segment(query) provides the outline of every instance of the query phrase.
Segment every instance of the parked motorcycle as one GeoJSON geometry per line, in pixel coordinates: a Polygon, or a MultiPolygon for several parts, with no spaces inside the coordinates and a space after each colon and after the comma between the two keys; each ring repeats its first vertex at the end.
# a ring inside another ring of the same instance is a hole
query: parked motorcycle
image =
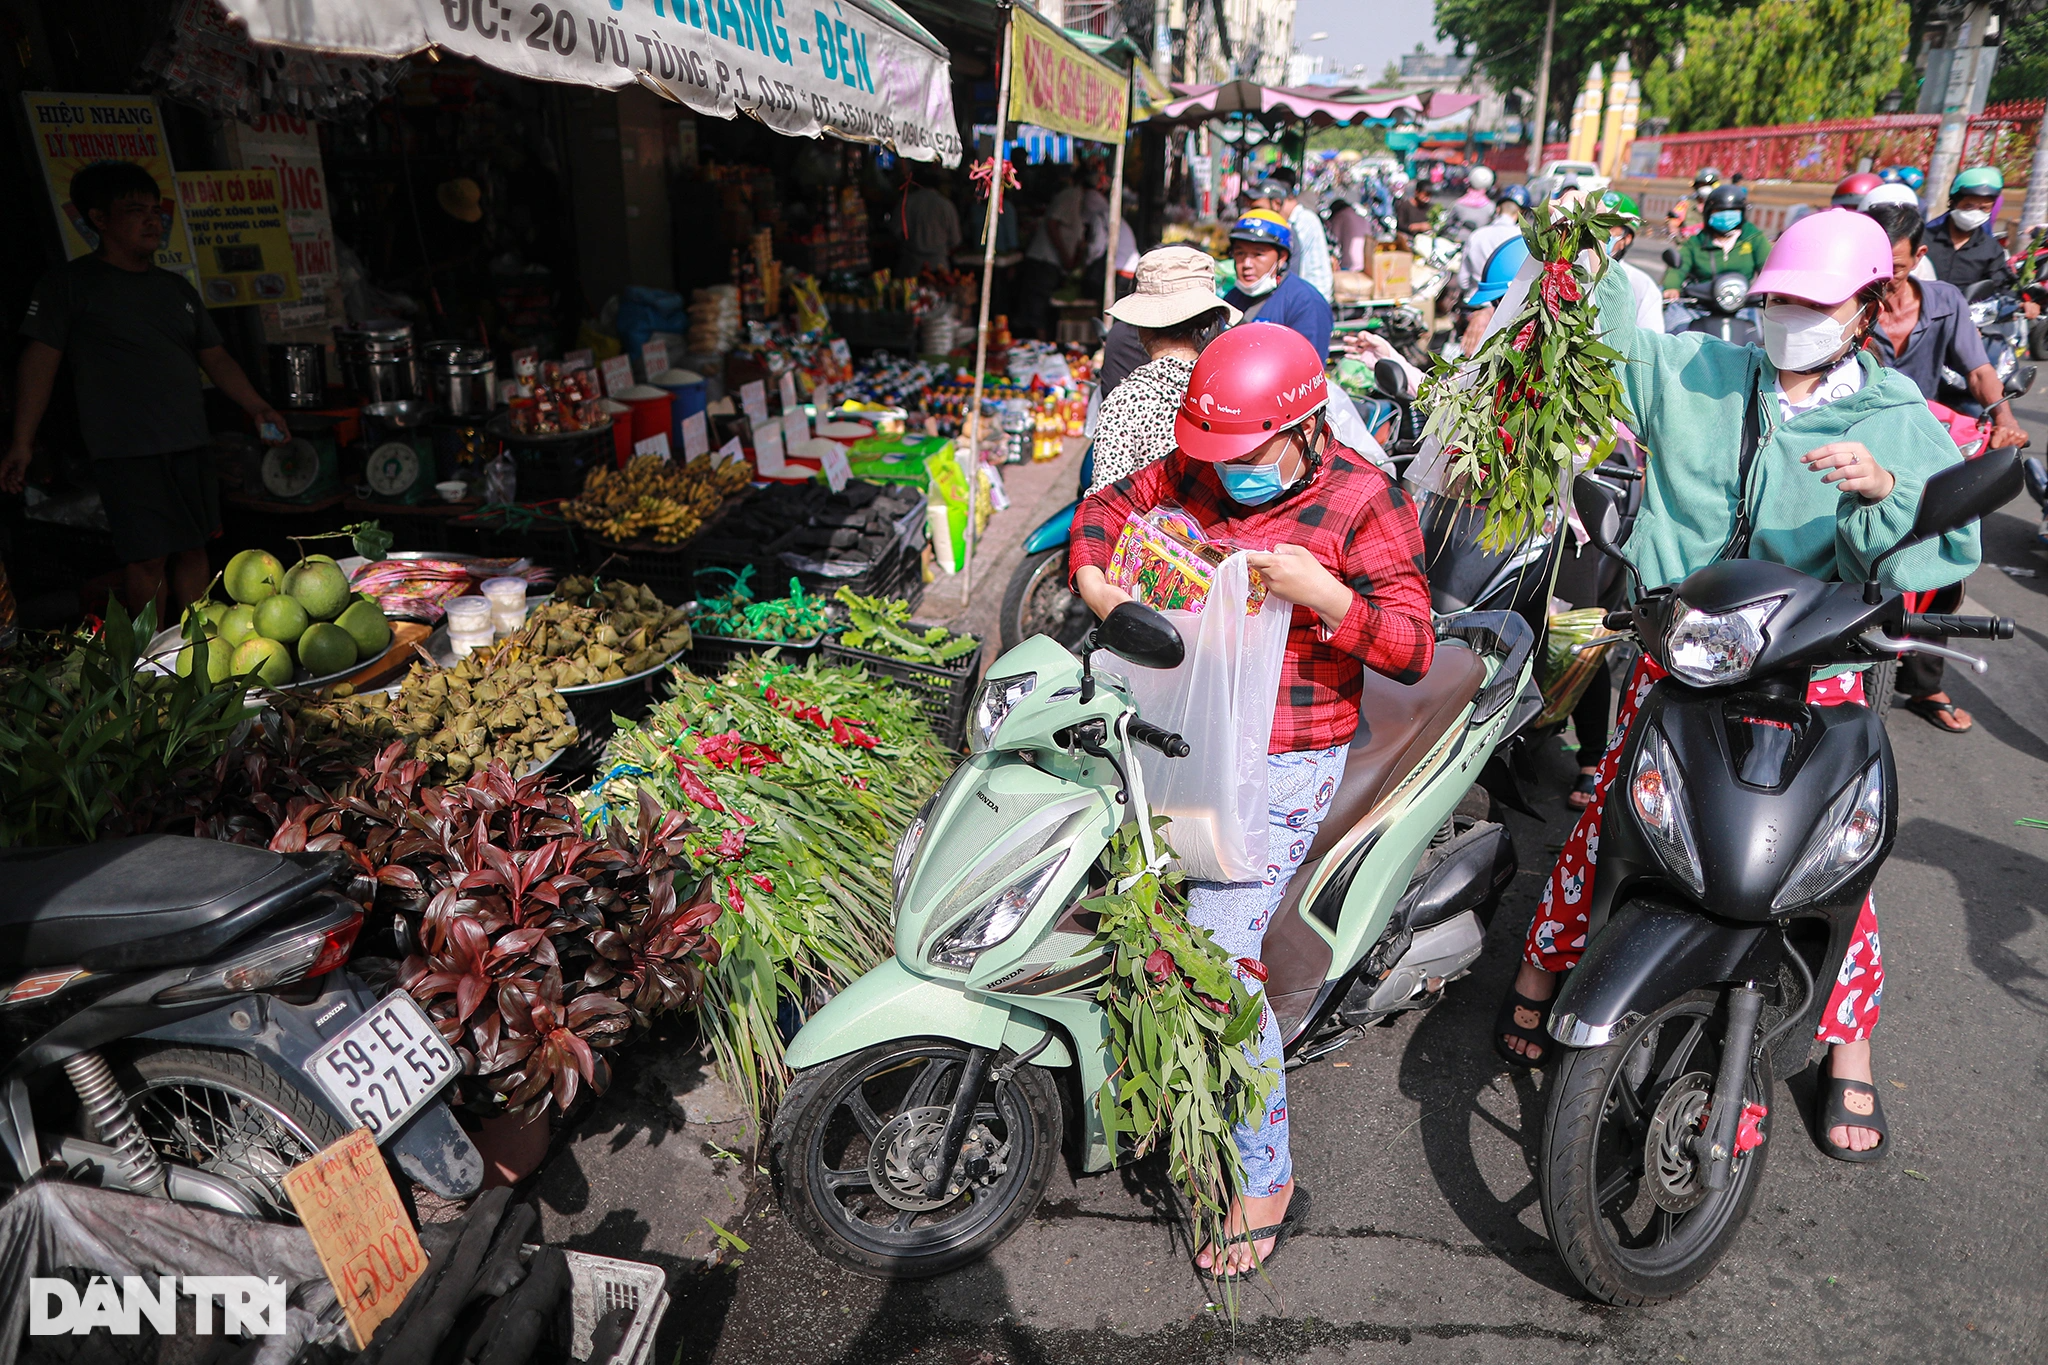
{"type": "MultiPolygon", "coordinates": [[[[1898,831],[1897,771],[1881,720],[1867,707],[1806,705],[1812,669],[1934,652],[1983,670],[1983,662],[1912,637],[1924,634],[2010,639],[2011,619],[1915,615],[1875,580],[1878,566],[1899,550],[1969,524],[2012,497],[2021,480],[2016,451],[1997,450],[1929,478],[1911,532],[1873,565],[1869,583],[1826,583],[1760,559],[1722,562],[1635,598],[1608,625],[1636,632],[1645,651],[1670,672],[1650,690],[1621,753],[1617,789],[1601,834],[1589,908],[1589,947],[1556,996],[1549,1033],[1562,1047],[1537,1150],[1545,1226],[1571,1274],[1593,1297],[1631,1306],[1673,1298],[1700,1282],[1732,1244],[1757,1195],[1776,1122],[1770,1115],[1773,1075],[1805,1066],[1829,986],[1859,970],[1846,956],[1862,903],[1898,831]]],[[[1617,501],[1611,488],[1581,478],[1574,501],[1595,543],[1616,556],[1617,501]]]]}
{"type": "Polygon", "coordinates": [[[193,837],[147,836],[66,848],[0,853],[8,894],[0,900],[0,1043],[9,1059],[0,1068],[0,1146],[22,1181],[55,1163],[77,1179],[254,1217],[290,1218],[282,1178],[289,1170],[355,1127],[368,1127],[401,1172],[443,1197],[463,1199],[481,1187],[483,1160],[438,1094],[463,1064],[403,990],[381,999],[343,967],[363,923],[362,910],[333,890],[341,859],[333,854],[286,855],[193,837]]]}
{"type": "MultiPolygon", "coordinates": [[[[1114,1066],[1097,992],[1110,958],[1092,942],[1096,925],[1080,904],[1106,886],[1103,850],[1125,819],[1150,819],[1134,743],[1177,757],[1187,745],[1139,718],[1122,679],[1090,664],[1095,648],[1146,669],[1178,667],[1184,645],[1164,616],[1127,602],[1091,630],[1076,654],[1037,636],[997,659],[975,705],[969,757],[912,822],[895,852],[896,954],[815,1013],[787,1050],[796,1075],[775,1120],[772,1144],[782,1203],[791,1221],[821,1253],[865,1275],[912,1278],[936,1275],[988,1253],[1033,1214],[1073,1116],[1083,1170],[1103,1171],[1129,1157],[1106,1137],[1094,1098],[1114,1066]]],[[[1291,1057],[1318,1055],[1349,1040],[1351,1029],[1431,1003],[1476,961],[1493,908],[1516,867],[1512,843],[1471,783],[1507,730],[1510,704],[1529,679],[1533,636],[1518,615],[1472,613],[1441,629],[1433,668],[1413,687],[1365,672],[1361,725],[1329,812],[1265,935],[1266,993],[1291,1057]]]]}

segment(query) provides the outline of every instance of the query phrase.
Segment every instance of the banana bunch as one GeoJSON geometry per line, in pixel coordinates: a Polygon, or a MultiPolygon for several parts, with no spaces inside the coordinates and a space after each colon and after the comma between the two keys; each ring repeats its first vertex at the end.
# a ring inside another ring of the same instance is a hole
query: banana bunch
{"type": "Polygon", "coordinates": [[[714,470],[708,457],[682,464],[649,455],[634,458],[624,469],[599,468],[591,471],[578,498],[564,505],[564,514],[573,522],[617,543],[648,539],[659,545],[675,545],[692,537],[726,497],[746,486],[752,475],[746,461],[730,461],[714,470]]]}

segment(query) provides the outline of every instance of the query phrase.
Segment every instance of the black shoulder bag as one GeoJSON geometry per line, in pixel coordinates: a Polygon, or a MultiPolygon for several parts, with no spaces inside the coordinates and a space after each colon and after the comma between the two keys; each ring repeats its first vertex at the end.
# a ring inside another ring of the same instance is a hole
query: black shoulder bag
{"type": "Polygon", "coordinates": [[[1759,383],[1751,380],[1742,425],[1738,480],[1738,503],[1733,533],[1717,557],[1716,562],[1746,558],[1753,530],[1749,504],[1749,477],[1760,443],[1759,383]]]}

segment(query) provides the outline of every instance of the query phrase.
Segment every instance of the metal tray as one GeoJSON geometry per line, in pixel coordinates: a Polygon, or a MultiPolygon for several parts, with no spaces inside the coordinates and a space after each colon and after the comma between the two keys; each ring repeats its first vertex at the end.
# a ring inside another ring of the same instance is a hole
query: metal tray
{"type": "MultiPolygon", "coordinates": [[[[171,627],[157,633],[151,640],[138,666],[169,676],[175,674],[175,656],[186,643],[180,628],[171,627]]],[[[347,669],[321,676],[307,675],[303,666],[295,666],[294,679],[275,690],[299,690],[319,687],[343,680],[350,675],[383,662],[399,645],[395,638],[384,650],[371,659],[359,659],[347,669]]],[[[252,696],[262,691],[273,690],[266,686],[249,690],[252,696]]]]}

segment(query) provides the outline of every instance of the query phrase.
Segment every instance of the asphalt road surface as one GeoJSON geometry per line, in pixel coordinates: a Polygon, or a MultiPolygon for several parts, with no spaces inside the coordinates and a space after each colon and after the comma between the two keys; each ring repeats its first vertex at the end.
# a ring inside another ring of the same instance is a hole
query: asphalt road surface
{"type": "MultiPolygon", "coordinates": [[[[1157,1163],[1075,1180],[1063,1170],[1038,1216],[985,1262],[927,1284],[885,1285],[840,1272],[815,1255],[759,1193],[736,1230],[751,1248],[732,1265],[682,1282],[666,1339],[681,1320],[682,1360],[725,1364],[911,1361],[982,1365],[1238,1361],[2037,1361],[2048,1357],[2048,1118],[2048,832],[2014,826],[2018,816],[2048,817],[2048,559],[2035,546],[2035,511],[2023,498],[1985,522],[1985,559],[1964,609],[2017,617],[2019,638],[1985,645],[1987,676],[1949,668],[1951,694],[1977,718],[1975,733],[1954,737],[1897,710],[1888,725],[1903,777],[1897,847],[1876,886],[1888,979],[1875,1063],[1895,1149],[1882,1163],[1852,1167],[1823,1158],[1809,1139],[1813,1072],[1779,1080],[1764,1187],[1730,1255],[1689,1298],[1646,1310],[1606,1309],[1576,1294],[1542,1228],[1531,1155],[1545,1100],[1540,1080],[1508,1075],[1486,1037],[1551,858],[1570,826],[1561,798],[1573,768],[1560,744],[1546,750],[1541,821],[1509,817],[1524,868],[1493,923],[1486,956],[1435,1010],[1380,1029],[1289,1079],[1297,1175],[1316,1195],[1312,1227],[1275,1260],[1272,1286],[1250,1289],[1235,1327],[1211,1309],[1161,1201],[1157,1163]]],[[[2021,420],[2048,436],[2048,402],[2023,403],[2021,420]]]]}

